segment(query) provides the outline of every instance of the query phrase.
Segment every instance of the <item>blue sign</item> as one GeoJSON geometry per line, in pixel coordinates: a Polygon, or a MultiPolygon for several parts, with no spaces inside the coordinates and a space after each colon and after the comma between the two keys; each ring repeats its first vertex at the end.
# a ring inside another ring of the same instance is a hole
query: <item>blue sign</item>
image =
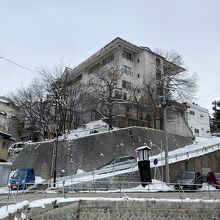
{"type": "Polygon", "coordinates": [[[155,164],[153,165],[157,165],[158,161],[157,159],[154,159],[153,163],[155,164]]]}

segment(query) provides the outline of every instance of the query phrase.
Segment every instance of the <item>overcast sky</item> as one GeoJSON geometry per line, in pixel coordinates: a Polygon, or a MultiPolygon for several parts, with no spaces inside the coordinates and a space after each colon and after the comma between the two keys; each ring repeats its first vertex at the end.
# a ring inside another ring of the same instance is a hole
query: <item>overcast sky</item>
{"type": "MultiPolygon", "coordinates": [[[[62,60],[66,65],[75,66],[87,58],[102,47],[117,37],[120,37],[139,46],[146,46],[152,49],[161,48],[167,50],[173,49],[183,56],[185,62],[190,71],[198,73],[200,86],[197,95],[197,103],[204,107],[211,109],[211,102],[216,99],[220,99],[219,73],[220,55],[220,0],[214,0],[132,0],[82,0],[78,1],[70,0],[40,0],[36,1],[24,0],[17,1],[1,1],[0,6],[0,56],[13,61],[21,65],[31,69],[35,69],[40,66],[47,66],[51,68],[62,60]]],[[[18,88],[22,85],[26,86],[34,78],[35,73],[18,67],[7,61],[0,58],[0,79],[1,85],[0,95],[6,95],[10,92],[18,88]]]]}

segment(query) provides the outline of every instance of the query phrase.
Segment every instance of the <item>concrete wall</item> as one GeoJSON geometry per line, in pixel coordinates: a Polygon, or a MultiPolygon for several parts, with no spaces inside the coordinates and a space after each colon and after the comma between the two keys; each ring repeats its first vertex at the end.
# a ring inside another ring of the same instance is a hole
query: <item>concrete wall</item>
{"type": "MultiPolygon", "coordinates": [[[[165,139],[164,132],[162,131],[151,129],[136,127],[132,127],[108,132],[95,134],[82,138],[69,141],[65,140],[59,141],[58,147],[57,168],[58,176],[60,176],[61,170],[65,170],[65,175],[69,175],[76,172],[79,168],[85,171],[91,171],[96,168],[107,163],[110,160],[117,157],[131,155],[136,156],[135,151],[136,148],[146,144],[152,148],[151,153],[152,155],[159,154],[161,145],[163,145],[165,139]]],[[[41,143],[34,143],[27,145],[13,162],[13,166],[12,169],[16,169],[24,167],[32,167],[35,169],[36,175],[39,175],[47,179],[51,177],[51,170],[53,146],[53,142],[43,142],[41,143]]],[[[176,135],[168,134],[169,144],[169,149],[172,150],[179,148],[192,143],[192,139],[176,135]]]]}
{"type": "Polygon", "coordinates": [[[178,162],[170,165],[170,180],[173,181],[174,181],[178,173],[179,173],[182,171],[188,170],[189,171],[198,171],[202,173],[204,167],[205,168],[209,168],[214,172],[220,172],[220,150],[217,150],[217,151],[207,154],[193,158],[192,158],[188,160],[178,162]]]}
{"type": "MultiPolygon", "coordinates": [[[[188,170],[189,171],[198,171],[202,173],[203,173],[203,168],[208,168],[212,171],[215,172],[219,172],[220,170],[220,150],[218,150],[207,154],[186,160],[170,164],[169,166],[170,170],[170,182],[173,183],[180,172],[188,170]]],[[[134,170],[133,172],[116,175],[108,177],[102,179],[98,179],[98,182],[90,182],[82,183],[74,185],[71,189],[88,189],[88,188],[100,190],[103,188],[104,189],[111,189],[115,188],[119,189],[120,187],[127,188],[131,188],[140,185],[140,180],[139,171],[134,170]]],[[[156,179],[161,179],[162,169],[162,167],[158,167],[157,170],[156,175],[156,179]]],[[[155,169],[153,163],[149,166],[151,166],[151,177],[154,178],[154,173],[155,169]]],[[[165,179],[165,167],[163,167],[163,171],[164,177],[163,179],[165,179]]],[[[204,177],[204,181],[206,182],[206,177],[204,177]]]]}
{"type": "Polygon", "coordinates": [[[191,104],[187,103],[187,104],[189,107],[187,110],[186,114],[186,118],[189,125],[194,135],[194,136],[205,137],[211,137],[210,126],[209,114],[208,109],[206,109],[195,104],[191,104]],[[196,128],[199,133],[194,132],[196,128]]]}
{"type": "Polygon", "coordinates": [[[35,208],[30,210],[29,217],[33,220],[38,220],[42,219],[55,220],[71,219],[84,220],[111,220],[109,219],[120,220],[136,219],[140,220],[153,219],[161,220],[186,219],[190,220],[213,219],[220,219],[220,202],[210,202],[202,201],[198,202],[190,201],[187,202],[183,200],[172,201],[163,201],[151,199],[151,200],[146,199],[140,200],[131,199],[127,200],[122,199],[118,201],[110,200],[106,199],[100,200],[92,200],[86,199],[70,203],[62,204],[58,205],[58,208],[53,209],[51,206],[46,206],[44,209],[40,208],[35,208]]]}

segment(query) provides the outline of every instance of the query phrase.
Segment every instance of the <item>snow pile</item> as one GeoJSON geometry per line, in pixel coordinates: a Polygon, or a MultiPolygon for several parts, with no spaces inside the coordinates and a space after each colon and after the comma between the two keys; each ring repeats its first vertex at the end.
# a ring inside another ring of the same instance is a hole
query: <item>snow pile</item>
{"type": "Polygon", "coordinates": [[[19,209],[25,208],[24,207],[29,205],[29,202],[28,201],[24,201],[16,204],[6,206],[2,206],[0,209],[0,219],[6,218],[10,213],[14,213],[19,209]]]}
{"type": "MultiPolygon", "coordinates": [[[[152,183],[149,184],[144,187],[141,185],[138,186],[133,188],[123,189],[122,190],[124,192],[160,192],[173,191],[172,187],[168,186],[166,183],[153,179],[152,178],[152,183]]],[[[115,191],[110,191],[113,192],[119,192],[120,190],[113,190],[115,191]]]]}
{"type": "Polygon", "coordinates": [[[85,126],[84,127],[80,127],[77,129],[73,130],[68,133],[63,135],[64,136],[59,137],[59,139],[63,139],[70,140],[80,138],[97,133],[104,132],[108,131],[108,125],[104,122],[101,120],[97,120],[99,121],[95,121],[85,124],[85,126]]]}
{"type": "MultiPolygon", "coordinates": [[[[219,203],[220,201],[220,200],[216,199],[205,200],[199,199],[192,199],[188,198],[182,199],[166,199],[146,198],[131,198],[125,195],[121,198],[109,198],[97,197],[85,198],[81,197],[77,198],[63,198],[59,197],[51,198],[36,200],[32,202],[24,201],[20,203],[14,204],[15,205],[4,206],[0,208],[0,219],[2,219],[8,216],[10,212],[11,213],[15,213],[18,209],[24,208],[22,207],[27,206],[30,208],[36,208],[38,207],[45,208],[45,206],[56,202],[57,204],[75,202],[84,200],[84,201],[88,200],[97,201],[136,201],[140,201],[164,202],[173,202],[196,203],[202,203],[200,202],[207,203],[219,203]]],[[[25,215],[24,218],[22,219],[25,219],[25,215]]]]}
{"type": "Polygon", "coordinates": [[[35,184],[42,184],[46,182],[46,180],[39,176],[35,176],[35,184]]]}

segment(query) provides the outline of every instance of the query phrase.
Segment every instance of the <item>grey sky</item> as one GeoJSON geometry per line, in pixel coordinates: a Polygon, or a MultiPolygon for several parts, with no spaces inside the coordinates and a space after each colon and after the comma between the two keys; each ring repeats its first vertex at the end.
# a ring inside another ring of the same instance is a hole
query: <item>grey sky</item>
{"type": "MultiPolygon", "coordinates": [[[[157,48],[161,48],[167,50],[173,49],[182,55],[187,66],[191,72],[197,72],[200,79],[199,83],[200,85],[196,102],[202,106],[211,109],[211,102],[215,99],[220,99],[219,75],[220,27],[220,1],[216,0],[158,0],[154,1],[142,0],[82,0],[78,1],[70,0],[53,0],[49,1],[41,0],[36,1],[24,0],[17,1],[0,1],[0,25],[1,29],[0,40],[0,57],[4,57],[24,66],[33,69],[41,65],[51,67],[63,60],[64,63],[74,66],[78,64],[115,38],[120,37],[139,46],[148,46],[153,50],[157,48]]],[[[1,86],[0,95],[6,95],[11,91],[23,85],[27,85],[35,75],[34,73],[18,67],[10,63],[0,59],[0,78],[1,86]]]]}

